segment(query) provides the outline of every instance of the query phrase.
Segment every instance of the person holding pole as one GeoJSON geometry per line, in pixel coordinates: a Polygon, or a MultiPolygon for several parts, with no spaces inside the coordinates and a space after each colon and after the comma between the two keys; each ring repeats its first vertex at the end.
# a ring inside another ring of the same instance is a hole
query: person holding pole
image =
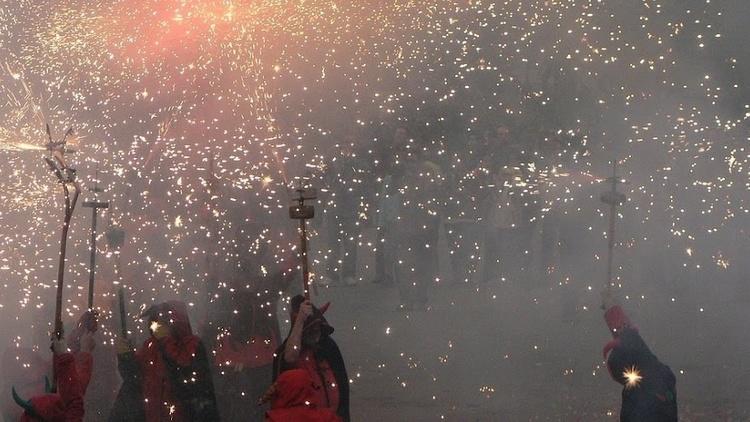
{"type": "Polygon", "coordinates": [[[345,422],[350,422],[349,397],[349,380],[343,358],[337,344],[330,336],[335,331],[328,323],[324,316],[330,304],[318,308],[302,295],[297,295],[291,299],[291,316],[292,325],[289,335],[277,351],[274,361],[274,382],[278,379],[281,373],[294,369],[302,369],[308,372],[315,385],[316,397],[315,407],[322,409],[327,408],[332,410],[345,422]]]}
{"type": "Polygon", "coordinates": [[[91,376],[92,362],[91,353],[95,346],[95,341],[92,333],[87,331],[81,335],[79,342],[81,351],[76,353],[70,353],[64,337],[53,336],[51,347],[54,354],[53,364],[57,375],[56,393],[50,392],[52,386],[47,386],[47,393],[33,397],[29,400],[22,399],[13,388],[12,392],[15,402],[25,410],[19,420],[21,422],[82,422],[84,415],[84,403],[83,399],[91,376]]]}
{"type": "Polygon", "coordinates": [[[660,361],[649,348],[622,308],[614,298],[611,288],[606,288],[602,294],[602,304],[605,311],[604,318],[613,337],[603,348],[603,355],[610,374],[615,381],[623,385],[620,422],[678,422],[676,379],[671,369],[660,361]]]}

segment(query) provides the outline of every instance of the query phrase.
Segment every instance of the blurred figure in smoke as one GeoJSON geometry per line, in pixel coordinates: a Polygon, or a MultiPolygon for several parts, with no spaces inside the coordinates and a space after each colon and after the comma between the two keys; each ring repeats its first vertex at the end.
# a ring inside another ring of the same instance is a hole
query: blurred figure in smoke
{"type": "Polygon", "coordinates": [[[676,386],[676,379],[670,368],[658,360],[648,347],[621,307],[615,301],[611,292],[608,288],[602,295],[605,320],[614,338],[604,346],[603,352],[610,374],[614,380],[623,385],[620,422],[674,422],[678,421],[676,386]]]}
{"type": "Polygon", "coordinates": [[[329,219],[327,226],[329,231],[328,237],[330,250],[328,276],[332,280],[353,287],[357,282],[357,247],[361,231],[359,212],[360,204],[366,202],[364,199],[365,191],[363,183],[368,167],[355,149],[354,140],[351,139],[338,146],[338,152],[333,158],[327,171],[327,179],[328,191],[331,196],[325,211],[329,219]]]}
{"type": "Polygon", "coordinates": [[[53,339],[51,347],[54,353],[53,362],[57,376],[57,392],[38,395],[26,401],[16,394],[15,388],[12,392],[15,402],[25,410],[18,421],[23,422],[82,422],[84,415],[84,396],[91,376],[92,366],[92,360],[91,353],[95,346],[93,332],[87,331],[82,333],[76,341],[79,345],[80,351],[76,353],[70,352],[64,338],[53,339]]]}
{"type": "Polygon", "coordinates": [[[288,370],[303,369],[313,381],[315,394],[313,402],[316,408],[329,409],[334,412],[345,422],[350,422],[349,399],[349,380],[343,358],[337,344],[330,336],[334,330],[328,323],[324,316],[329,304],[325,305],[319,309],[315,307],[300,294],[291,299],[291,316],[292,326],[288,337],[277,351],[274,363],[274,382],[280,379],[280,375],[288,370]]]}
{"type": "Polygon", "coordinates": [[[493,130],[486,130],[483,135],[482,143],[478,149],[482,163],[484,167],[491,168],[497,165],[511,165],[518,162],[519,152],[518,145],[513,141],[509,128],[504,125],[499,125],[493,130]]]}
{"type": "Polygon", "coordinates": [[[223,421],[263,421],[263,410],[255,405],[255,400],[262,395],[272,377],[274,353],[281,343],[281,338],[276,310],[280,291],[285,291],[297,274],[291,269],[270,274],[255,270],[258,266],[252,266],[247,261],[231,283],[229,291],[221,295],[217,307],[216,333],[214,337],[214,357],[217,398],[223,421]]]}
{"type": "Polygon", "coordinates": [[[375,168],[375,177],[380,179],[380,188],[377,194],[377,214],[376,219],[377,241],[375,255],[375,277],[374,282],[389,285],[395,282],[394,266],[395,254],[389,242],[392,233],[394,233],[399,204],[399,198],[397,187],[402,178],[403,160],[410,154],[408,130],[401,126],[396,129],[391,142],[386,142],[381,152],[381,156],[375,168]]]}
{"type": "Polygon", "coordinates": [[[446,191],[449,195],[446,199],[446,237],[448,242],[453,278],[453,282],[474,282],[477,276],[481,261],[477,250],[483,236],[483,229],[480,221],[482,217],[479,203],[486,194],[485,186],[488,173],[485,169],[479,167],[479,159],[477,151],[478,139],[475,135],[469,135],[467,142],[467,151],[460,151],[453,154],[452,161],[448,163],[449,172],[447,176],[449,187],[446,191]]]}
{"type": "MultiPolygon", "coordinates": [[[[185,304],[178,301],[170,301],[150,307],[141,317],[146,318],[151,335],[135,354],[127,339],[120,338],[118,347],[121,375],[126,382],[123,386],[131,386],[128,381],[139,380],[141,397],[134,398],[120,395],[110,415],[110,421],[127,421],[140,420],[148,422],[172,421],[176,422],[191,421],[218,421],[219,417],[207,354],[202,342],[197,336],[193,335],[185,304]]],[[[131,392],[139,392],[135,388],[131,392]]]]}
{"type": "Polygon", "coordinates": [[[271,401],[271,410],[266,413],[265,422],[342,422],[341,418],[329,408],[319,408],[316,401],[316,387],[308,372],[303,369],[294,369],[282,373],[261,400],[261,404],[271,401]]]}
{"type": "Polygon", "coordinates": [[[519,274],[525,256],[524,252],[526,248],[520,229],[521,221],[521,210],[520,197],[514,185],[521,176],[520,170],[516,167],[503,166],[494,172],[492,182],[489,186],[490,191],[482,206],[485,223],[485,253],[484,280],[487,282],[514,276],[519,274]]]}
{"type": "Polygon", "coordinates": [[[442,206],[439,202],[442,175],[439,166],[433,162],[425,159],[420,155],[415,154],[405,163],[406,169],[399,185],[400,208],[398,214],[398,228],[399,242],[392,246],[397,249],[396,275],[401,301],[401,308],[408,310],[427,308],[429,290],[437,275],[438,265],[438,252],[437,243],[439,238],[440,218],[438,211],[442,206]]]}

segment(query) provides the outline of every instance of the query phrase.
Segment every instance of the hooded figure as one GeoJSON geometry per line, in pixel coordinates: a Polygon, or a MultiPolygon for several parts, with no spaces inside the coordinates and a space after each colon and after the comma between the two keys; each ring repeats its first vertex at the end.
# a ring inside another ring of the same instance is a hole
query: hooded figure
{"type": "Polygon", "coordinates": [[[282,373],[266,395],[271,401],[271,409],[266,414],[266,422],[340,422],[341,418],[330,409],[321,409],[316,407],[316,393],[314,384],[307,371],[303,369],[294,369],[282,373]]]}
{"type": "Polygon", "coordinates": [[[349,380],[343,358],[337,344],[330,336],[334,330],[323,316],[329,305],[328,303],[319,309],[313,306],[300,294],[291,299],[291,316],[292,326],[288,337],[277,351],[274,363],[274,381],[278,380],[282,373],[294,369],[301,369],[305,370],[313,383],[315,394],[314,404],[318,408],[326,408],[332,410],[345,422],[350,422],[349,401],[349,380]]]}
{"type": "Polygon", "coordinates": [[[676,379],[670,368],[658,360],[648,347],[621,307],[615,304],[606,311],[605,319],[614,338],[604,346],[603,352],[611,377],[624,386],[622,393],[622,405],[620,415],[620,422],[678,422],[676,387],[676,379]]]}
{"type": "Polygon", "coordinates": [[[135,394],[139,390],[133,387],[133,380],[139,380],[141,397],[124,397],[122,393],[117,398],[124,403],[116,403],[110,416],[110,421],[121,421],[140,420],[148,422],[219,421],[218,412],[207,354],[201,340],[192,333],[185,303],[178,301],[170,301],[150,307],[141,317],[147,319],[151,335],[137,352],[124,353],[119,355],[121,375],[124,381],[123,387],[128,386],[135,394]]]}
{"type": "Polygon", "coordinates": [[[58,377],[58,393],[50,393],[34,397],[26,402],[16,395],[14,390],[14,399],[25,409],[19,422],[79,422],[83,420],[84,413],[83,394],[85,389],[77,372],[75,358],[72,353],[55,355],[54,362],[58,377]]]}
{"type": "Polygon", "coordinates": [[[17,348],[10,346],[5,351],[0,369],[1,374],[0,381],[3,385],[0,403],[2,410],[2,420],[9,421],[17,421],[23,412],[23,408],[19,407],[12,397],[11,388],[15,389],[19,397],[29,397],[44,390],[46,378],[50,372],[51,368],[50,362],[45,360],[40,353],[28,348],[17,348]]]}
{"type": "Polygon", "coordinates": [[[52,349],[54,353],[53,363],[57,380],[57,393],[50,393],[51,387],[48,382],[44,382],[46,393],[25,401],[19,396],[13,387],[12,392],[13,400],[25,410],[19,420],[23,422],[79,422],[83,420],[84,414],[84,395],[91,376],[92,364],[91,353],[95,344],[92,336],[87,334],[85,343],[82,339],[81,346],[84,350],[75,354],[67,352],[68,348],[64,338],[57,339],[52,341],[52,349]]]}
{"type": "Polygon", "coordinates": [[[57,393],[52,393],[52,386],[46,375],[50,370],[51,365],[30,349],[22,349],[17,353],[6,351],[3,364],[3,374],[12,387],[9,395],[22,410],[22,414],[6,411],[6,420],[37,421],[51,422],[60,421],[70,422],[82,420],[84,413],[83,399],[92,375],[93,362],[92,353],[96,344],[93,335],[97,328],[96,314],[86,311],[79,320],[77,328],[86,323],[85,329],[75,329],[71,335],[72,343],[70,348],[73,352],[69,353],[68,344],[64,338],[56,339],[52,341],[54,371],[57,376],[57,393]],[[21,398],[43,390],[45,393],[36,396],[27,401],[21,398]],[[28,368],[18,367],[18,358],[28,366],[28,368]]]}

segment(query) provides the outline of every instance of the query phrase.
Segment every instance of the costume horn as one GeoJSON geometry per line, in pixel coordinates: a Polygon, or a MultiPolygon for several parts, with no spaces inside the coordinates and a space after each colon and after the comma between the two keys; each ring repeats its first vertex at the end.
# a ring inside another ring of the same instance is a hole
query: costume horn
{"type": "Polygon", "coordinates": [[[35,414],[35,411],[33,406],[30,401],[24,400],[18,395],[15,389],[15,387],[12,387],[12,394],[14,401],[28,413],[31,414],[35,414]]]}

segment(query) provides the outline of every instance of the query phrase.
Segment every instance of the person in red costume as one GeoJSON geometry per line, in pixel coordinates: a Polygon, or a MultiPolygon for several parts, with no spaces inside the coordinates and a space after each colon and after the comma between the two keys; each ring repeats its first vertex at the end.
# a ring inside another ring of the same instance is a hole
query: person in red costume
{"type": "Polygon", "coordinates": [[[602,295],[605,320],[614,338],[604,346],[603,353],[610,374],[615,381],[623,385],[620,422],[677,422],[678,418],[676,386],[676,379],[671,369],[657,358],[649,348],[622,308],[615,300],[611,292],[608,288],[602,295]]]}
{"type": "Polygon", "coordinates": [[[120,367],[123,380],[140,380],[140,389],[133,390],[141,395],[140,399],[119,395],[109,420],[144,420],[148,422],[181,422],[192,421],[211,422],[219,420],[210,368],[206,351],[200,339],[193,335],[185,304],[179,301],[169,301],[151,307],[141,316],[147,320],[151,335],[137,352],[133,353],[126,339],[120,339],[119,352],[120,367]],[[142,403],[142,409],[123,406],[123,403],[142,403]],[[144,415],[138,417],[134,419],[132,415],[144,415]]]}
{"type": "Polygon", "coordinates": [[[271,401],[271,409],[266,414],[265,422],[342,422],[341,418],[328,408],[318,408],[316,404],[316,394],[315,386],[307,371],[303,369],[293,369],[282,373],[261,400],[261,404],[267,401],[271,401]]]}
{"type": "Polygon", "coordinates": [[[335,331],[328,323],[324,315],[330,304],[323,305],[320,309],[314,306],[300,294],[291,299],[291,314],[292,326],[288,337],[276,352],[276,358],[274,362],[274,382],[286,371],[297,369],[305,370],[313,381],[315,394],[314,404],[320,408],[327,408],[333,411],[345,422],[350,422],[349,387],[349,381],[343,357],[336,343],[330,336],[335,331]]]}
{"type": "Polygon", "coordinates": [[[86,331],[80,334],[79,342],[81,351],[75,354],[70,352],[64,338],[52,340],[52,349],[54,353],[53,363],[57,376],[57,393],[49,393],[37,396],[27,401],[21,399],[13,388],[13,399],[25,410],[18,421],[23,422],[82,422],[84,415],[84,407],[83,398],[91,376],[92,364],[91,353],[95,345],[92,332],[86,331]]]}
{"type": "MultiPolygon", "coordinates": [[[[37,395],[32,401],[36,402],[53,401],[55,395],[51,394],[52,387],[49,383],[48,374],[52,372],[52,365],[57,360],[53,355],[53,362],[46,361],[41,354],[30,349],[10,349],[5,352],[1,369],[2,381],[8,389],[3,388],[2,413],[5,421],[18,420],[25,413],[30,402],[20,398],[37,395]],[[41,391],[51,397],[42,399],[41,391]]],[[[81,394],[84,396],[92,374],[93,351],[96,343],[93,336],[98,327],[97,314],[87,310],[79,319],[76,327],[68,337],[71,341],[70,350],[64,349],[72,354],[77,376],[82,388],[81,394]]]]}

